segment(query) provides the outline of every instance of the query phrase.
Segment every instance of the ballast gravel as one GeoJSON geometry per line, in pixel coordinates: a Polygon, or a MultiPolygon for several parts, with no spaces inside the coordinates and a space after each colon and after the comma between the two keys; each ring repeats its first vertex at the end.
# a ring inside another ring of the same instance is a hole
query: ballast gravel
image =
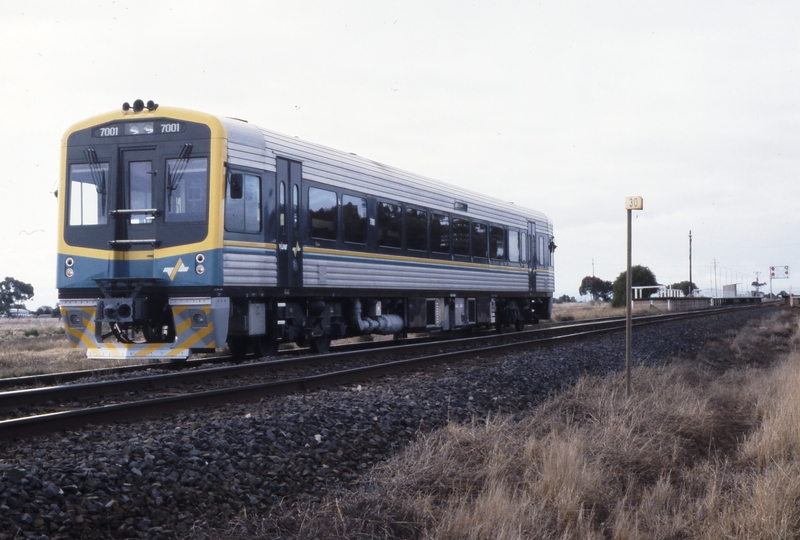
{"type": "MultiPolygon", "coordinates": [[[[624,332],[606,336],[454,364],[447,364],[332,389],[216,408],[199,409],[136,422],[95,426],[42,438],[0,443],[0,540],[16,538],[186,538],[228,532],[247,515],[274,515],[279,526],[291,531],[294,524],[291,512],[293,501],[316,499],[356,483],[365,470],[397,453],[417,435],[453,422],[464,422],[500,413],[521,414],[582,376],[625,370],[624,332]]],[[[749,310],[636,329],[633,334],[633,359],[636,364],[660,364],[674,357],[693,358],[706,340],[731,332],[773,310],[749,310]]]]}

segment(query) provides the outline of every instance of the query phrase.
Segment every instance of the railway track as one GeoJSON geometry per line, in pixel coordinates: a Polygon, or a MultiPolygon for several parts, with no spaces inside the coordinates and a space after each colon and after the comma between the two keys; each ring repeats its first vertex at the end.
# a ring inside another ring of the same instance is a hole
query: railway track
{"type": "MultiPolygon", "coordinates": [[[[74,429],[83,425],[130,420],[176,410],[264,398],[357,382],[384,375],[442,363],[583,339],[603,333],[622,331],[625,326],[625,319],[607,319],[561,325],[506,334],[495,334],[442,341],[421,340],[409,343],[381,342],[381,347],[353,347],[324,355],[287,357],[282,359],[195,369],[139,377],[0,392],[0,415],[6,419],[0,422],[0,439],[22,438],[67,429],[74,429]]],[[[749,306],[639,317],[633,320],[636,327],[719,314],[741,309],[759,309],[766,306],[749,306]]]]}
{"type": "MultiPolygon", "coordinates": [[[[85,370],[14,377],[0,378],[0,392],[39,387],[47,387],[65,384],[86,379],[98,379],[129,375],[145,371],[159,372],[174,372],[206,368],[210,366],[237,363],[242,363],[230,354],[210,357],[200,357],[184,361],[160,362],[85,370]]],[[[331,346],[331,354],[394,347],[401,345],[415,345],[427,343],[453,341],[452,335],[435,334],[426,336],[411,338],[406,338],[401,341],[390,340],[378,340],[369,342],[349,343],[331,346]]],[[[526,331],[537,333],[548,332],[555,328],[565,327],[572,328],[576,325],[601,324],[625,320],[621,318],[599,318],[597,319],[585,319],[578,322],[547,322],[541,326],[526,331]]],[[[280,350],[276,356],[267,361],[312,354],[308,348],[280,350]]],[[[496,335],[494,329],[472,334],[492,336],[496,335]]],[[[259,360],[252,353],[245,361],[259,360]]],[[[329,356],[314,355],[315,358],[328,358],[329,356]]],[[[646,319],[647,315],[633,320],[646,319]]]]}

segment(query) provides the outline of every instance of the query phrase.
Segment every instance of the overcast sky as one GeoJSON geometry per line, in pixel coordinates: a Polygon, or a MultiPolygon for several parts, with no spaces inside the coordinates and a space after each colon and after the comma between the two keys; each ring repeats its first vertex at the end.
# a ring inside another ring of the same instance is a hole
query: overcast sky
{"type": "Polygon", "coordinates": [[[800,3],[723,1],[615,2],[295,1],[83,1],[44,0],[4,4],[0,24],[0,97],[5,108],[0,125],[0,194],[0,273],[33,284],[37,295],[27,306],[55,305],[57,183],[60,139],[72,123],[140,99],[232,117],[541,210],[554,222],[556,241],[556,295],[577,296],[582,277],[593,274],[612,282],[625,267],[625,195],[642,195],[645,210],[634,213],[634,264],[647,265],[664,284],[688,279],[688,232],[693,231],[693,281],[709,288],[715,260],[717,283],[767,281],[769,265],[790,265],[791,279],[773,281],[773,291],[800,289],[800,206],[798,180],[800,169],[800,3]]]}

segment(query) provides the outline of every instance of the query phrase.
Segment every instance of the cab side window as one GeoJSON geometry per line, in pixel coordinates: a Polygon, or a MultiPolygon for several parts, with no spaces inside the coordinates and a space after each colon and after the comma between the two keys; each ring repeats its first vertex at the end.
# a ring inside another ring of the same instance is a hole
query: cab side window
{"type": "Polygon", "coordinates": [[[231,182],[227,182],[225,210],[225,229],[230,232],[257,233],[261,231],[262,222],[261,217],[262,211],[261,178],[254,175],[242,174],[242,192],[240,198],[233,198],[231,192],[232,186],[231,182]]]}

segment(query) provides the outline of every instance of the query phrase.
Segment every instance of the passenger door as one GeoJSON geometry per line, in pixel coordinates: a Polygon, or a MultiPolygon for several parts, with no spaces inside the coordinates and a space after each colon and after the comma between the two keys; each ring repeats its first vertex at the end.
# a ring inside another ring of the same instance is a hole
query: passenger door
{"type": "Polygon", "coordinates": [[[303,274],[302,237],[304,225],[301,214],[303,206],[302,201],[302,168],[300,163],[280,158],[276,160],[277,166],[277,204],[278,226],[277,238],[278,250],[278,286],[286,288],[297,288],[303,286],[303,274]]]}

